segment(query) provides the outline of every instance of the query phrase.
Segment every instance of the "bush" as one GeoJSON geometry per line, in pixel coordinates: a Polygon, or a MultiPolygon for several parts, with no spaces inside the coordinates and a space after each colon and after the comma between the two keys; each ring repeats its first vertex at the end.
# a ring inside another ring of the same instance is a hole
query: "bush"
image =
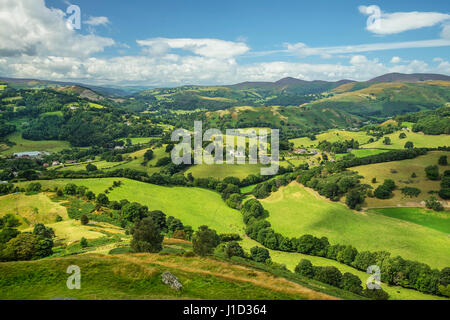
{"type": "Polygon", "coordinates": [[[389,294],[382,289],[381,288],[379,289],[367,289],[363,291],[363,295],[370,299],[377,300],[388,300],[389,298],[389,294]]]}
{"type": "Polygon", "coordinates": [[[348,272],[346,272],[342,277],[341,288],[348,291],[352,292],[356,294],[362,294],[363,290],[362,283],[360,279],[360,278],[355,275],[348,272]]]}
{"type": "Polygon", "coordinates": [[[315,267],[314,278],[318,281],[337,287],[340,287],[342,279],[342,274],[336,267],[332,266],[327,266],[323,267],[315,267]]]}
{"type": "Polygon", "coordinates": [[[80,244],[82,248],[84,248],[88,247],[88,243],[86,239],[87,238],[82,237],[80,241],[80,244]]]}
{"type": "Polygon", "coordinates": [[[80,217],[80,221],[82,225],[87,225],[89,223],[89,219],[87,215],[85,214],[84,214],[80,217]]]}
{"type": "Polygon", "coordinates": [[[421,190],[417,188],[413,187],[405,187],[401,189],[403,195],[410,197],[417,197],[421,192],[421,190]]]}
{"type": "Polygon", "coordinates": [[[175,230],[173,233],[172,237],[176,239],[178,239],[185,240],[186,238],[186,234],[184,230],[175,230]]]}
{"type": "Polygon", "coordinates": [[[225,248],[224,252],[227,257],[230,258],[234,256],[243,257],[245,257],[245,254],[243,248],[235,241],[230,241],[225,244],[225,248]]]}
{"type": "Polygon", "coordinates": [[[441,155],[438,161],[438,164],[442,166],[444,166],[448,165],[448,163],[447,156],[445,155],[442,156],[441,155]]]}
{"type": "Polygon", "coordinates": [[[435,211],[443,211],[444,208],[443,207],[441,203],[433,196],[428,200],[426,200],[426,207],[435,211]]]}
{"type": "Polygon", "coordinates": [[[98,170],[96,166],[90,163],[86,165],[86,171],[91,172],[96,171],[98,170]]]}
{"type": "Polygon", "coordinates": [[[297,273],[301,275],[302,276],[309,278],[313,278],[314,276],[314,268],[312,264],[309,260],[305,259],[302,259],[295,268],[295,273],[297,273]]]}
{"type": "Polygon", "coordinates": [[[427,167],[426,166],[425,171],[426,175],[428,179],[433,180],[438,180],[439,178],[439,169],[437,165],[431,165],[427,167]]]}
{"type": "Polygon", "coordinates": [[[218,246],[220,242],[220,238],[217,234],[216,231],[211,229],[204,225],[199,227],[198,231],[194,234],[192,242],[193,244],[193,249],[194,253],[203,256],[209,255],[213,253],[214,248],[218,246]]]}
{"type": "Polygon", "coordinates": [[[266,260],[270,259],[270,255],[268,250],[264,248],[256,246],[250,249],[250,255],[251,259],[257,262],[266,262],[266,260]]]}
{"type": "Polygon", "coordinates": [[[39,182],[36,182],[28,184],[27,188],[26,186],[26,191],[29,192],[40,192],[42,188],[42,186],[39,182]]]}

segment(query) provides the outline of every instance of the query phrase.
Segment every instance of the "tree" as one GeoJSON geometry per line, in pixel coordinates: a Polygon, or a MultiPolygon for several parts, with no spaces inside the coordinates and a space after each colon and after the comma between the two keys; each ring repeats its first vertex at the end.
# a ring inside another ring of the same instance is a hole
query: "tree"
{"type": "MultiPolygon", "coordinates": [[[[148,208],[136,202],[132,202],[134,203],[128,203],[122,206],[121,213],[122,218],[128,221],[133,222],[133,221],[142,219],[148,216],[148,208]]],[[[154,223],[160,223],[158,222],[160,221],[154,223]]]]}
{"type": "Polygon", "coordinates": [[[76,195],[76,191],[77,187],[75,184],[68,184],[66,185],[65,185],[64,189],[64,193],[67,195],[76,195]]]}
{"type": "Polygon", "coordinates": [[[363,291],[363,295],[367,297],[368,298],[375,300],[388,300],[389,298],[389,294],[382,289],[381,288],[379,289],[367,289],[363,291]]]}
{"type": "Polygon", "coordinates": [[[33,183],[31,183],[27,186],[26,191],[29,192],[40,192],[42,188],[42,187],[41,183],[37,182],[33,183]]]}
{"type": "Polygon", "coordinates": [[[326,266],[324,267],[316,267],[314,278],[315,279],[319,281],[336,287],[340,287],[342,279],[342,274],[336,267],[332,266],[326,266]]]}
{"type": "Polygon", "coordinates": [[[91,172],[96,171],[98,170],[96,166],[94,164],[88,163],[86,166],[86,171],[91,172]]]}
{"type": "Polygon", "coordinates": [[[153,220],[152,218],[148,217],[141,220],[137,220],[134,225],[131,229],[131,233],[133,237],[130,243],[131,251],[134,252],[145,252],[156,253],[162,250],[162,244],[164,237],[161,233],[161,231],[158,226],[153,220]]]}
{"type": "Polygon", "coordinates": [[[407,149],[413,149],[414,147],[414,146],[413,142],[409,141],[405,143],[404,148],[407,149]]]}
{"type": "Polygon", "coordinates": [[[388,145],[392,144],[391,143],[391,139],[389,137],[385,137],[383,141],[383,144],[388,145]]]}
{"type": "Polygon", "coordinates": [[[85,237],[82,237],[80,241],[80,244],[82,248],[86,248],[88,245],[88,243],[85,237]]]}
{"type": "Polygon", "coordinates": [[[36,235],[29,233],[21,233],[16,237],[12,239],[6,244],[6,248],[4,249],[9,260],[31,260],[34,256],[37,250],[38,238],[36,235]]]}
{"type": "Polygon", "coordinates": [[[356,190],[352,190],[347,194],[346,199],[346,203],[349,208],[354,209],[359,205],[361,205],[364,201],[364,195],[360,192],[356,190]]]}
{"type": "Polygon", "coordinates": [[[425,172],[428,179],[433,180],[438,180],[439,178],[439,169],[437,165],[430,165],[425,168],[425,172]]]}
{"type": "Polygon", "coordinates": [[[225,250],[224,248],[225,255],[229,258],[234,257],[232,256],[244,257],[245,255],[243,248],[240,246],[238,242],[234,241],[230,241],[225,244],[225,250]]]}
{"type": "Polygon", "coordinates": [[[269,251],[265,248],[264,248],[256,246],[250,249],[250,255],[251,259],[257,262],[266,262],[270,257],[269,251]]]}
{"type": "Polygon", "coordinates": [[[297,273],[301,275],[302,276],[309,278],[313,278],[314,276],[314,269],[312,264],[309,260],[305,259],[302,259],[295,268],[295,273],[297,273]]]}
{"type": "Polygon", "coordinates": [[[339,251],[336,258],[337,260],[338,261],[348,265],[351,265],[353,262],[358,252],[356,248],[355,248],[350,245],[347,245],[344,250],[339,251]]]}
{"type": "Polygon", "coordinates": [[[48,238],[50,239],[54,237],[55,235],[55,234],[53,229],[49,227],[45,227],[45,225],[41,223],[37,223],[39,224],[36,224],[33,230],[33,234],[40,236],[44,238],[48,238]]]}
{"type": "Polygon", "coordinates": [[[80,221],[82,225],[87,225],[89,223],[89,219],[87,215],[85,214],[84,214],[80,217],[80,221]]]}
{"type": "Polygon", "coordinates": [[[426,207],[435,211],[443,211],[443,209],[444,209],[442,205],[436,198],[437,197],[431,196],[430,199],[429,199],[425,201],[426,207]]]}
{"type": "Polygon", "coordinates": [[[444,166],[448,165],[447,155],[443,155],[439,157],[438,163],[439,165],[444,166]]]}
{"type": "Polygon", "coordinates": [[[384,185],[380,185],[375,189],[374,194],[375,197],[381,199],[387,199],[391,197],[392,196],[392,192],[389,188],[384,185]]]}
{"type": "Polygon", "coordinates": [[[176,239],[178,239],[185,240],[186,238],[186,234],[184,230],[175,230],[173,233],[172,237],[176,239]]]}
{"type": "MultiPolygon", "coordinates": [[[[148,213],[148,216],[151,217],[158,226],[162,232],[167,232],[168,230],[166,218],[166,216],[163,212],[159,210],[155,210],[148,213]]],[[[182,230],[182,227],[181,229],[178,230],[182,230]]]]}
{"type": "Polygon", "coordinates": [[[352,292],[356,294],[362,294],[363,289],[362,284],[362,283],[359,277],[351,273],[347,272],[345,273],[344,273],[342,277],[341,288],[348,291],[352,292]]]}
{"type": "Polygon", "coordinates": [[[209,255],[213,253],[214,248],[218,246],[220,242],[220,238],[217,234],[216,231],[211,229],[204,225],[200,226],[196,233],[194,234],[192,242],[193,244],[193,249],[194,253],[203,256],[209,255]]]}
{"type": "Polygon", "coordinates": [[[407,137],[405,133],[403,131],[401,134],[400,132],[399,139],[405,139],[407,137]]]}
{"type": "Polygon", "coordinates": [[[99,194],[98,195],[96,199],[96,203],[100,205],[101,206],[107,206],[109,204],[109,200],[107,196],[105,194],[101,193],[99,194]]]}
{"type": "Polygon", "coordinates": [[[184,230],[184,227],[182,223],[179,219],[172,217],[174,216],[169,216],[167,219],[167,227],[168,231],[175,232],[173,231],[180,230],[184,230]]]}
{"type": "Polygon", "coordinates": [[[154,154],[152,149],[148,149],[145,153],[144,155],[144,159],[145,161],[149,161],[153,159],[154,154]]]}
{"type": "Polygon", "coordinates": [[[86,198],[89,200],[94,200],[96,196],[95,195],[92,191],[87,191],[85,194],[86,198]]]}

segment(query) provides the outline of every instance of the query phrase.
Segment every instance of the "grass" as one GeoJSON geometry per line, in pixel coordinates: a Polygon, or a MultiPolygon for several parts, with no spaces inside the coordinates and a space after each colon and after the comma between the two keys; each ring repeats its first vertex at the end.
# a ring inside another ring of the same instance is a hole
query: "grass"
{"type": "MultiPolygon", "coordinates": [[[[47,181],[40,181],[44,187],[48,187],[57,185],[61,186],[70,183],[74,183],[78,185],[84,185],[96,194],[105,192],[103,191],[112,185],[113,181],[122,180],[122,185],[114,189],[107,194],[109,199],[118,201],[123,199],[127,199],[131,202],[138,202],[146,206],[151,210],[161,210],[168,216],[173,216],[179,219],[186,225],[190,225],[195,229],[202,225],[207,225],[219,232],[235,232],[242,233],[244,227],[240,211],[229,208],[224,202],[218,193],[206,189],[185,187],[164,187],[122,178],[104,178],[100,179],[62,179],[47,181]]],[[[18,185],[23,186],[28,183],[25,182],[18,185]]]]}
{"type": "MultiPolygon", "coordinates": [[[[149,137],[137,137],[133,138],[129,138],[131,141],[132,145],[140,144],[144,144],[150,142],[150,141],[155,138],[149,137]]],[[[118,140],[121,141],[125,141],[128,139],[126,138],[122,138],[118,140]]]]}
{"type": "Polygon", "coordinates": [[[373,149],[354,149],[356,150],[352,150],[350,153],[342,154],[336,154],[336,159],[338,160],[348,154],[352,154],[356,156],[357,157],[364,157],[378,154],[382,153],[387,152],[387,150],[373,149]]]}
{"type": "Polygon", "coordinates": [[[374,209],[370,211],[376,213],[386,216],[403,220],[411,222],[417,224],[439,231],[450,234],[450,212],[438,212],[421,208],[384,208],[380,209],[374,209]]]}
{"type": "Polygon", "coordinates": [[[334,299],[330,296],[310,289],[295,283],[249,267],[237,266],[233,264],[206,258],[187,258],[174,255],[142,254],[131,254],[107,256],[92,254],[27,262],[12,262],[0,264],[0,299],[15,299],[20,300],[39,299],[43,300],[59,297],[71,297],[79,299],[105,300],[120,299],[207,299],[227,300],[231,297],[244,300],[251,299],[334,299]],[[65,284],[69,276],[66,272],[69,265],[78,265],[81,272],[81,290],[69,290],[65,284]],[[162,272],[170,272],[176,276],[183,285],[183,290],[177,291],[172,289],[161,281],[162,272]]]}
{"type": "Polygon", "coordinates": [[[202,178],[213,177],[218,179],[222,179],[231,176],[237,177],[241,179],[246,177],[251,174],[259,174],[262,166],[261,164],[247,164],[239,165],[235,164],[231,165],[223,164],[214,164],[210,165],[204,164],[193,166],[186,171],[186,174],[191,173],[194,177],[198,178],[202,178]]]}
{"type": "Polygon", "coordinates": [[[361,131],[358,132],[342,130],[329,130],[329,131],[316,135],[316,140],[311,140],[310,138],[306,137],[291,139],[290,142],[293,142],[295,147],[299,147],[303,146],[304,147],[315,146],[321,141],[326,140],[329,142],[334,142],[355,139],[361,144],[367,143],[370,138],[365,132],[361,131]]]}
{"type": "MultiPolygon", "coordinates": [[[[385,178],[394,180],[399,189],[407,186],[419,188],[421,192],[417,198],[411,198],[403,196],[400,190],[394,190],[394,198],[382,200],[375,198],[366,198],[366,206],[369,207],[401,206],[420,207],[424,205],[421,202],[431,197],[427,192],[440,190],[440,181],[434,181],[427,179],[424,170],[426,166],[438,164],[438,160],[440,156],[445,155],[450,156],[450,152],[444,152],[434,151],[412,159],[374,164],[349,168],[353,171],[357,171],[360,175],[364,177],[361,182],[371,185],[374,189],[384,182],[385,178]],[[372,184],[372,178],[376,178],[377,182],[372,184]],[[417,178],[411,178],[412,173],[416,174],[417,178]]],[[[447,166],[439,166],[440,173],[450,168],[447,166]]]]}
{"type": "Polygon", "coordinates": [[[47,224],[56,222],[57,216],[61,217],[64,219],[68,219],[66,208],[57,203],[53,202],[45,193],[41,193],[29,196],[22,193],[11,194],[0,197],[0,216],[10,213],[14,214],[18,218],[21,223],[20,229],[27,228],[37,223],[43,223],[47,224]]]}
{"type": "MultiPolygon", "coordinates": [[[[363,287],[369,276],[369,274],[333,260],[328,259],[321,257],[311,256],[299,253],[277,251],[268,249],[272,260],[277,263],[284,264],[292,272],[301,259],[307,259],[315,266],[334,266],[339,269],[342,273],[349,272],[357,276],[361,279],[363,287]]],[[[389,294],[391,300],[445,300],[445,298],[422,293],[418,291],[397,286],[389,286],[385,284],[382,284],[382,288],[389,294]]],[[[241,242],[242,247],[248,252],[253,246],[262,246],[255,241],[246,237],[241,242]]]]}
{"type": "Polygon", "coordinates": [[[47,140],[43,141],[35,141],[23,139],[20,132],[16,132],[7,136],[7,139],[17,144],[6,150],[1,152],[1,154],[11,154],[20,152],[33,151],[40,151],[55,152],[70,148],[70,143],[66,141],[47,140]]]}
{"type": "Polygon", "coordinates": [[[430,148],[442,146],[450,146],[450,140],[449,135],[441,134],[443,135],[426,135],[421,132],[405,132],[407,137],[403,139],[400,139],[399,136],[401,132],[398,131],[391,134],[385,135],[385,137],[389,137],[391,140],[391,144],[387,145],[383,144],[384,137],[383,137],[376,141],[362,146],[362,148],[370,148],[393,149],[404,149],[405,143],[409,141],[413,142],[414,146],[418,148],[425,147],[430,147],[430,148]]]}
{"type": "Polygon", "coordinates": [[[369,212],[356,212],[348,209],[345,205],[326,200],[295,182],[289,184],[262,201],[263,207],[269,211],[268,219],[275,231],[290,237],[298,237],[305,234],[311,234],[318,237],[327,236],[331,244],[347,244],[355,246],[359,251],[367,250],[372,251],[387,250],[394,256],[399,255],[406,259],[414,260],[426,263],[433,267],[442,268],[450,266],[450,238],[447,234],[404,221],[369,212]]]}

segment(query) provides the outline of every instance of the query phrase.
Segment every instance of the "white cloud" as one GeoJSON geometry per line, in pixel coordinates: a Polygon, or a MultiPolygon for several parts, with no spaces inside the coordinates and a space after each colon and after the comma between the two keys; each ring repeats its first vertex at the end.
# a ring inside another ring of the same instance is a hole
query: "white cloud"
{"type": "Polygon", "coordinates": [[[92,16],[87,20],[83,21],[84,24],[87,24],[93,26],[106,25],[110,23],[109,19],[106,17],[102,16],[96,17],[92,17],[92,16]]]}
{"type": "Polygon", "coordinates": [[[369,16],[367,20],[367,30],[374,33],[382,35],[399,33],[410,30],[433,26],[450,19],[450,15],[437,12],[419,12],[415,11],[411,12],[406,12],[386,13],[382,12],[379,6],[375,5],[371,5],[369,6],[359,6],[359,11],[364,14],[369,16]]]}
{"type": "Polygon", "coordinates": [[[441,37],[444,39],[446,39],[450,40],[450,24],[447,24],[443,26],[443,29],[441,33],[441,37]]]}
{"type": "Polygon", "coordinates": [[[391,59],[391,63],[396,64],[401,62],[402,60],[400,57],[396,56],[395,56],[391,59]]]}
{"type": "Polygon", "coordinates": [[[322,47],[312,48],[307,46],[303,43],[291,44],[285,44],[287,50],[284,52],[293,53],[302,56],[318,55],[324,57],[328,57],[334,54],[341,54],[369,52],[387,50],[415,48],[437,47],[450,46],[450,39],[436,39],[432,40],[411,41],[403,42],[379,43],[370,44],[352,45],[340,46],[322,47]]]}
{"type": "Polygon", "coordinates": [[[0,56],[18,56],[22,55],[37,56],[46,56],[50,55],[59,56],[88,56],[94,53],[103,51],[105,47],[114,45],[114,40],[107,38],[97,36],[93,34],[86,35],[82,35],[66,27],[65,13],[60,10],[47,8],[43,0],[1,0],[0,5],[0,56]]]}
{"type": "Polygon", "coordinates": [[[148,52],[151,54],[157,54],[159,55],[167,52],[171,49],[180,49],[192,52],[196,54],[204,57],[226,59],[241,55],[249,51],[250,49],[244,42],[235,42],[216,39],[203,39],[181,38],[174,38],[170,39],[166,38],[152,38],[154,39],[142,40],[137,40],[137,43],[141,46],[146,47],[148,52]]]}

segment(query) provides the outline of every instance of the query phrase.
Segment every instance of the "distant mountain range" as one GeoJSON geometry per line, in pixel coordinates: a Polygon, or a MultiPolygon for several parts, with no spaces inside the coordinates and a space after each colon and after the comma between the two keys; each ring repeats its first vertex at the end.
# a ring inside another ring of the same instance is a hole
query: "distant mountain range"
{"type": "MultiPolygon", "coordinates": [[[[291,94],[312,94],[327,91],[352,82],[370,85],[371,83],[390,82],[410,82],[435,81],[450,81],[450,76],[438,74],[415,73],[414,74],[390,73],[365,81],[355,81],[346,79],[337,81],[329,81],[317,80],[309,81],[298,79],[291,77],[287,77],[274,82],[244,82],[232,85],[199,86],[195,85],[178,87],[178,88],[219,87],[226,87],[235,90],[247,90],[251,89],[259,91],[268,91],[276,93],[291,94]]],[[[50,88],[69,87],[76,86],[92,90],[99,94],[111,97],[126,96],[142,92],[151,91],[150,87],[140,86],[98,86],[72,82],[30,79],[25,79],[0,77],[0,81],[9,82],[14,88],[50,88]]]]}

